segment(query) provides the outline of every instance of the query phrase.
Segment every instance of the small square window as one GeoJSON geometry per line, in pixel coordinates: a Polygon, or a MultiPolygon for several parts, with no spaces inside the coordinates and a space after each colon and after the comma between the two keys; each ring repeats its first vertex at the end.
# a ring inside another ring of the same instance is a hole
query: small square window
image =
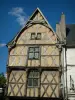
{"type": "Polygon", "coordinates": [[[40,40],[41,38],[41,33],[37,33],[37,39],[40,40]]]}
{"type": "Polygon", "coordinates": [[[35,33],[31,33],[31,39],[33,39],[34,41],[35,37],[35,33]]]}
{"type": "Polygon", "coordinates": [[[39,56],[39,54],[40,50],[39,52],[39,47],[29,47],[28,54],[28,58],[31,59],[39,59],[40,54],[39,56]]]}

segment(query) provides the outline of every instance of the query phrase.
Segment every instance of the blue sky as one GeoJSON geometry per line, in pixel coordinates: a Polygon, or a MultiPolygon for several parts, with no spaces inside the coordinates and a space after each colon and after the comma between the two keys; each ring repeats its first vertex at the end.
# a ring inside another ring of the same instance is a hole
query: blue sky
{"type": "Polygon", "coordinates": [[[34,10],[38,7],[40,8],[44,15],[47,19],[55,31],[55,29],[56,23],[59,22],[61,13],[64,12],[66,16],[66,23],[68,24],[73,23],[71,24],[75,23],[75,0],[0,0],[0,44],[3,44],[3,46],[1,46],[0,47],[0,73],[3,72],[5,73],[6,71],[6,63],[8,58],[7,54],[8,56],[8,50],[6,46],[4,46],[7,43],[11,40],[22,27],[24,23],[23,21],[26,21],[28,17],[32,14],[34,10]],[[17,14],[15,14],[16,10],[17,8],[17,14]]]}

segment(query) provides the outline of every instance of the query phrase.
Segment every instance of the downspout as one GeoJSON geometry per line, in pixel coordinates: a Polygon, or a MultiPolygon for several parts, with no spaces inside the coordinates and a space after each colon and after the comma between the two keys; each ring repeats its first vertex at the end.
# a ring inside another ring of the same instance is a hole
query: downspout
{"type": "Polygon", "coordinates": [[[66,45],[64,49],[65,57],[64,55],[65,59],[65,73],[66,81],[65,79],[66,83],[66,90],[65,93],[66,91],[65,96],[65,100],[68,100],[68,93],[67,80],[67,57],[66,52],[67,50],[66,45]]]}

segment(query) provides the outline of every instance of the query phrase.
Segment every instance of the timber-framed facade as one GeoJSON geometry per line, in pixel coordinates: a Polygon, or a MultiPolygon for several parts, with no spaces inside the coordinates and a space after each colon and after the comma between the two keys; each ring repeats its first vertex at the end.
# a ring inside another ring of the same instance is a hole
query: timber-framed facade
{"type": "Polygon", "coordinates": [[[23,28],[12,41],[7,44],[9,50],[9,54],[7,66],[7,75],[8,83],[7,92],[7,96],[10,98],[15,98],[13,97],[20,98],[24,98],[29,99],[27,98],[34,99],[49,99],[54,100],[52,99],[58,100],[62,99],[62,92],[60,87],[61,81],[61,72],[62,74],[61,65],[61,50],[59,42],[57,37],[54,31],[47,21],[43,14],[42,13],[39,8],[37,8],[29,19],[25,26],[23,28]]]}

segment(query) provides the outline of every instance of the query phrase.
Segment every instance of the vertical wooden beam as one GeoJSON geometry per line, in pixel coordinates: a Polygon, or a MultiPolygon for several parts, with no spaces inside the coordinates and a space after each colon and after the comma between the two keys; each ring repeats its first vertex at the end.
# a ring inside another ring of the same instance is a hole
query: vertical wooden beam
{"type": "Polygon", "coordinates": [[[61,78],[62,70],[61,57],[61,48],[62,50],[60,43],[59,46],[59,96],[61,99],[62,95],[62,91],[60,86],[61,84],[61,78]]]}
{"type": "Polygon", "coordinates": [[[28,69],[24,70],[26,71],[26,78],[25,89],[25,96],[27,96],[27,89],[28,77],[28,69]]]}
{"type": "Polygon", "coordinates": [[[6,92],[8,96],[8,87],[9,83],[10,71],[8,67],[9,65],[9,61],[10,51],[8,47],[8,53],[7,66],[7,83],[6,92]]]}
{"type": "Polygon", "coordinates": [[[39,86],[38,93],[38,97],[41,97],[41,75],[42,71],[40,67],[39,72],[39,86]]]}
{"type": "Polygon", "coordinates": [[[40,45],[39,50],[40,48],[39,53],[40,57],[39,59],[40,61],[39,60],[40,64],[39,66],[41,67],[41,49],[42,45],[41,47],[40,45]]]}
{"type": "Polygon", "coordinates": [[[9,81],[11,70],[11,69],[7,67],[7,89],[6,90],[7,92],[6,92],[8,96],[8,90],[9,81]]]}
{"type": "Polygon", "coordinates": [[[25,67],[29,66],[28,65],[28,46],[23,46],[26,47],[27,52],[26,57],[26,63],[25,67]]]}

